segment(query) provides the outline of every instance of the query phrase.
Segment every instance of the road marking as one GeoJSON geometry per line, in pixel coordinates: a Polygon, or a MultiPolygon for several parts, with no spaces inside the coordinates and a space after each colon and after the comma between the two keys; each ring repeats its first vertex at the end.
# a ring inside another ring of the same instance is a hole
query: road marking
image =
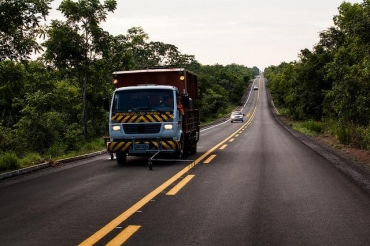
{"type": "Polygon", "coordinates": [[[209,150],[193,162],[185,167],[172,177],[159,186],[132,206],[114,219],[107,224],[81,243],[78,245],[83,246],[90,246],[96,243],[109,233],[111,231],[118,226],[124,221],[149,202],[156,196],[160,193],[179,178],[189,171],[189,169],[194,168],[197,164],[211,153],[222,144],[230,138],[230,136],[209,150]]]}
{"type": "Polygon", "coordinates": [[[176,185],[169,191],[165,194],[168,195],[173,195],[177,194],[177,192],[187,184],[195,175],[188,175],[176,185]]]}
{"type": "Polygon", "coordinates": [[[237,137],[240,135],[238,134],[236,135],[234,136],[237,137]]]}
{"type": "Polygon", "coordinates": [[[139,225],[130,225],[127,227],[120,233],[107,244],[107,246],[112,246],[121,245],[132,236],[135,232],[141,228],[141,226],[139,225]]]}
{"type": "Polygon", "coordinates": [[[228,141],[231,142],[232,142],[236,139],[233,138],[228,141]]]}
{"type": "Polygon", "coordinates": [[[141,208],[148,203],[170,185],[186,173],[193,168],[215,150],[235,136],[243,127],[245,127],[251,123],[257,110],[255,106],[251,119],[250,117],[247,122],[235,132],[213,147],[206,152],[193,162],[188,165],[177,173],[172,177],[159,186],[147,195],[133,205],[121,214],[107,224],[81,243],[78,245],[83,246],[90,246],[95,244],[118,226],[141,208]]]}
{"type": "Polygon", "coordinates": [[[221,150],[225,149],[227,146],[227,144],[225,144],[219,148],[221,150]]]}
{"type": "Polygon", "coordinates": [[[203,163],[206,164],[210,163],[216,156],[217,155],[212,155],[206,159],[203,163]]]}

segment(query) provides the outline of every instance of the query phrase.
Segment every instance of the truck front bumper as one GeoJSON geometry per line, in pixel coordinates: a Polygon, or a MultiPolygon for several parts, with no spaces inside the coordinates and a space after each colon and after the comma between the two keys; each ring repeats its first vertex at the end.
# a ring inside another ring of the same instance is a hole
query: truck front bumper
{"type": "Polygon", "coordinates": [[[158,151],[165,152],[176,152],[180,150],[181,145],[179,140],[160,139],[156,140],[128,140],[107,142],[106,144],[108,152],[113,153],[121,153],[125,152],[131,155],[143,155],[153,153],[157,153],[158,151]]]}

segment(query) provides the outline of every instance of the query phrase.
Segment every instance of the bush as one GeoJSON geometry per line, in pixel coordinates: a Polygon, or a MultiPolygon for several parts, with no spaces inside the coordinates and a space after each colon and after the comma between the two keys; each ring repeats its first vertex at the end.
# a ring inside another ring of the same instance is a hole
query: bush
{"type": "Polygon", "coordinates": [[[16,170],[16,169],[20,168],[19,160],[16,155],[17,154],[9,152],[0,156],[0,171],[16,170]]]}
{"type": "Polygon", "coordinates": [[[355,147],[368,150],[370,147],[370,128],[367,128],[359,126],[352,126],[350,132],[351,144],[355,147]]]}
{"type": "Polygon", "coordinates": [[[301,122],[293,123],[293,129],[310,136],[316,135],[322,132],[323,127],[322,127],[321,123],[313,121],[310,120],[310,121],[301,122]]]}
{"type": "Polygon", "coordinates": [[[306,128],[307,129],[312,132],[317,133],[321,133],[322,131],[322,127],[321,123],[310,120],[311,121],[307,121],[302,123],[302,127],[306,128]]]}
{"type": "Polygon", "coordinates": [[[349,127],[347,126],[341,125],[337,127],[336,131],[336,135],[341,143],[345,144],[349,144],[350,142],[350,136],[349,127]]]}
{"type": "Polygon", "coordinates": [[[99,151],[105,148],[104,142],[103,138],[98,138],[86,143],[81,147],[79,152],[83,153],[87,153],[97,151],[99,151]]]}
{"type": "Polygon", "coordinates": [[[22,167],[26,167],[41,163],[42,162],[44,161],[42,157],[37,153],[33,153],[33,152],[31,153],[26,153],[24,157],[20,159],[20,166],[22,167]]]}
{"type": "Polygon", "coordinates": [[[57,157],[63,156],[66,152],[66,146],[62,143],[55,142],[50,148],[49,148],[45,154],[47,156],[51,159],[57,157]]]}

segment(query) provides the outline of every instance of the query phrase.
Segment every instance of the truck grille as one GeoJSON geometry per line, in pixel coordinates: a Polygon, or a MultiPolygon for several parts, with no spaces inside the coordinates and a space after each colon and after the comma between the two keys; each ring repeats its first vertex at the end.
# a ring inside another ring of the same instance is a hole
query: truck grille
{"type": "Polygon", "coordinates": [[[123,127],[125,133],[128,134],[152,134],[159,133],[161,128],[161,124],[124,124],[123,127]]]}

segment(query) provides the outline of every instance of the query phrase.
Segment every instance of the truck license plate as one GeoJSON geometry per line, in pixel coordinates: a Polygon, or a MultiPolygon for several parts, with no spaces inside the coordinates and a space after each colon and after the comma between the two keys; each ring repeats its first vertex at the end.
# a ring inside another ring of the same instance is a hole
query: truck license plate
{"type": "Polygon", "coordinates": [[[135,144],[135,150],[145,150],[149,149],[149,144],[135,144]]]}

